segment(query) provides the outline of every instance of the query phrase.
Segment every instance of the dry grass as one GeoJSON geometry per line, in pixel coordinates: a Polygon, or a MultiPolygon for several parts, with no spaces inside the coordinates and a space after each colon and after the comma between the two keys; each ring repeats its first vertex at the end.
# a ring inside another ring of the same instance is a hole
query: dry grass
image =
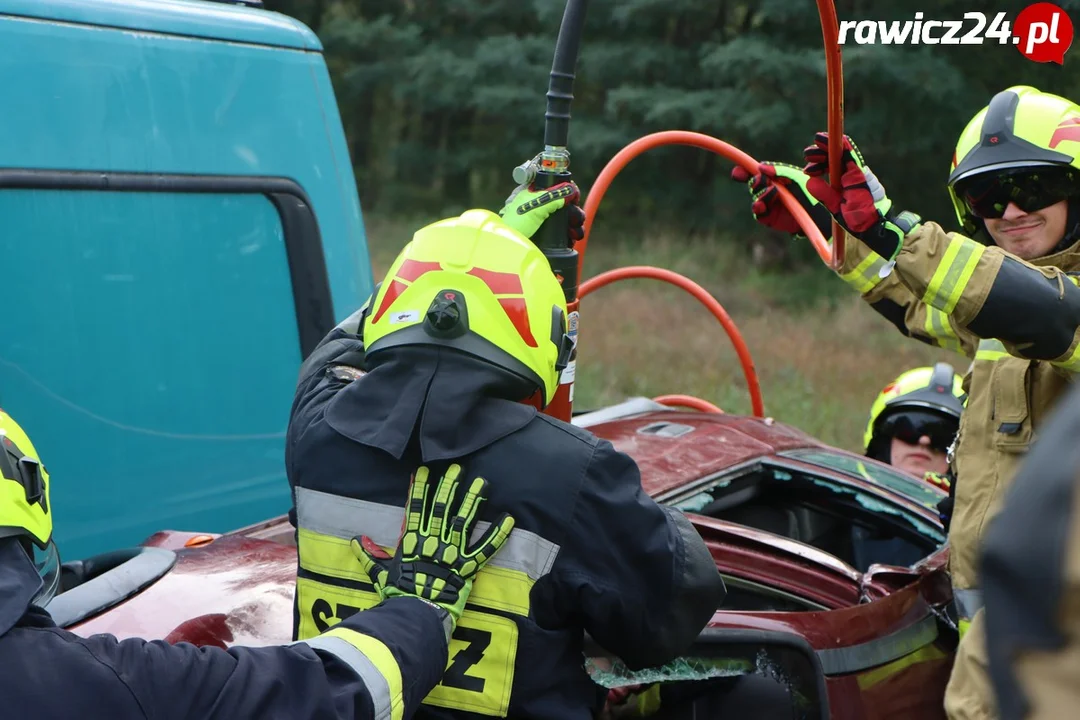
{"type": "MultiPolygon", "coordinates": [[[[669,238],[651,238],[645,247],[640,238],[606,238],[598,232],[591,238],[585,276],[623,265],[653,265],[678,271],[699,283],[719,300],[735,322],[754,359],[767,414],[802,429],[832,445],[859,450],[870,404],[884,385],[904,370],[941,359],[964,371],[966,359],[904,338],[821,265],[788,275],[767,275],[755,271],[733,249],[733,242],[710,237],[689,242],[669,238]]],[[[654,280],[629,280],[598,290],[583,301],[575,405],[582,409],[600,407],[633,395],[690,394],[706,399],[732,413],[750,413],[749,393],[735,351],[718,322],[695,299],[680,290],[654,280]]],[[[366,221],[376,277],[381,276],[421,220],[413,223],[368,217],[366,221]]]]}

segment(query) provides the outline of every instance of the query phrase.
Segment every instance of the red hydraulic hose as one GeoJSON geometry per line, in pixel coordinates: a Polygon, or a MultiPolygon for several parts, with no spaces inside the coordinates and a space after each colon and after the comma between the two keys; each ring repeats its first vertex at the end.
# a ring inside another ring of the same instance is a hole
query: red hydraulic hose
{"type": "Polygon", "coordinates": [[[610,270],[595,276],[581,283],[578,294],[579,299],[583,298],[591,292],[619,280],[634,278],[657,279],[679,287],[692,295],[707,308],[722,325],[727,333],[738,355],[749,391],[754,415],[758,417],[764,417],[764,409],[758,377],[749,351],[739,331],[720,303],[701,286],[689,279],[670,270],[647,266],[629,266],[610,270]]]}
{"type": "Polygon", "coordinates": [[[717,406],[702,399],[691,396],[674,394],[676,395],[666,395],[653,398],[654,402],[672,407],[685,407],[705,412],[709,412],[723,414],[723,411],[717,406]]]}
{"type": "MultiPolygon", "coordinates": [[[[830,184],[837,192],[841,190],[841,174],[839,170],[841,161],[843,129],[843,84],[838,22],[834,0],[817,0],[823,35],[827,69],[827,91],[828,95],[827,126],[830,140],[829,149],[830,184]]],[[[845,234],[840,225],[834,220],[832,228],[833,244],[831,255],[826,261],[832,270],[839,270],[844,258],[845,234]]]]}
{"type": "MultiPolygon", "coordinates": [[[[589,237],[600,202],[614,178],[632,159],[653,148],[674,144],[693,146],[712,151],[740,165],[749,172],[757,172],[758,162],[743,151],[717,138],[696,132],[672,130],[653,133],[633,141],[617,153],[605,166],[589,190],[584,207],[585,216],[584,237],[575,244],[575,249],[579,253],[578,262],[579,277],[583,275],[582,270],[589,237]]],[[[782,200],[812,243],[824,262],[832,264],[833,258],[827,242],[809,215],[786,188],[777,186],[782,200]]]]}

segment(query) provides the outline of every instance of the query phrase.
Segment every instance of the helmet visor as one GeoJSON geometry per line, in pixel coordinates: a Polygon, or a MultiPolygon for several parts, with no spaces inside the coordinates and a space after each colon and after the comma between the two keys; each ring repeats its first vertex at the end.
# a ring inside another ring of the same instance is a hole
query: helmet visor
{"type": "Polygon", "coordinates": [[[958,430],[958,421],[930,412],[911,410],[894,413],[882,422],[879,432],[883,436],[899,439],[908,444],[917,445],[922,437],[929,437],[931,447],[944,453],[952,443],[958,430]]]}
{"type": "Polygon", "coordinates": [[[41,549],[34,543],[30,542],[32,558],[36,569],[42,580],[42,586],[32,602],[39,607],[44,607],[51,601],[58,591],[61,573],[61,565],[57,548],[54,542],[50,541],[45,549],[41,549]]]}
{"type": "Polygon", "coordinates": [[[1021,170],[976,175],[957,184],[956,193],[974,216],[984,219],[1000,219],[1008,206],[1011,202],[1025,212],[1033,212],[1047,207],[1078,193],[1080,186],[1077,175],[1071,168],[1040,167],[1021,170]]]}

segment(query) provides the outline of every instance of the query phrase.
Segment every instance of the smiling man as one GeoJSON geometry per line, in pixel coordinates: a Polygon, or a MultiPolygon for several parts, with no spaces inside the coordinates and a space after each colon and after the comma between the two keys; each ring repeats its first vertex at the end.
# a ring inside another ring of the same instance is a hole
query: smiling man
{"type": "Polygon", "coordinates": [[[963,129],[954,154],[947,186],[964,233],[947,233],[940,225],[897,210],[849,137],[843,143],[840,191],[829,186],[828,135],[821,132],[805,151],[805,168],[762,163],[754,176],[738,167],[731,176],[750,185],[755,217],[767,226],[795,233],[799,228],[779,200],[774,184],[783,184],[796,195],[828,238],[833,218],[850,234],[840,275],[872,307],[909,337],[962,353],[974,361],[963,382],[968,396],[951,459],[950,569],[962,637],[944,703],[950,720],[997,718],[987,671],[978,560],[979,545],[989,520],[997,514],[1018,467],[1047,417],[1080,370],[1080,105],[1029,86],[1015,86],[996,94],[963,129]]]}

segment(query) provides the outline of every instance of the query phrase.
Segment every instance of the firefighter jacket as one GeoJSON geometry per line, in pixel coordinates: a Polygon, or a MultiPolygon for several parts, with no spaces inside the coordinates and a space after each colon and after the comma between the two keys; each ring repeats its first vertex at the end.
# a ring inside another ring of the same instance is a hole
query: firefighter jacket
{"type": "Polygon", "coordinates": [[[1069,393],[1044,428],[1039,441],[1019,469],[1013,485],[1006,494],[1001,512],[989,525],[982,551],[982,573],[985,597],[984,621],[989,670],[1000,720],[1048,720],[1075,716],[1080,701],[1080,442],[1080,389],[1069,393]]]}
{"type": "Polygon", "coordinates": [[[994,516],[1018,466],[1047,415],[1080,369],[1080,289],[1075,271],[1080,270],[1080,244],[1027,263],[995,246],[990,247],[929,222],[907,236],[893,268],[854,237],[847,239],[841,277],[906,336],[963,354],[973,361],[963,381],[968,400],[961,419],[951,465],[955,479],[953,515],[950,528],[950,570],[961,618],[970,620],[979,606],[977,552],[988,521],[994,516]]]}
{"type": "Polygon", "coordinates": [[[355,615],[330,633],[290,646],[224,649],[137,639],[118,640],[111,635],[78,636],[57,627],[47,612],[29,603],[42,583],[30,559],[14,539],[0,540],[0,663],[4,668],[0,686],[4,718],[36,719],[83,718],[185,720],[190,718],[232,720],[405,720],[412,717],[425,693],[437,683],[447,659],[446,633],[440,615],[427,604],[413,598],[396,598],[366,613],[355,615]]]}
{"type": "Polygon", "coordinates": [[[286,466],[296,503],[292,517],[297,528],[298,562],[294,633],[300,639],[313,636],[377,600],[370,585],[347,559],[349,537],[364,533],[381,546],[393,547],[401,524],[411,475],[420,463],[441,474],[452,461],[461,463],[463,475],[488,479],[488,500],[481,505],[477,533],[504,511],[517,521],[508,541],[477,577],[466,609],[451,640],[448,665],[441,683],[428,695],[418,718],[492,718],[584,720],[602,708],[607,691],[592,682],[584,667],[584,632],[633,669],[665,664],[689,648],[722,602],[725,586],[703,541],[681,512],[660,506],[644,493],[636,464],[608,442],[520,403],[500,399],[500,378],[464,356],[442,348],[402,349],[396,358],[362,373],[337,363],[362,356],[361,340],[335,328],[303,366],[287,435],[286,466]]]}

